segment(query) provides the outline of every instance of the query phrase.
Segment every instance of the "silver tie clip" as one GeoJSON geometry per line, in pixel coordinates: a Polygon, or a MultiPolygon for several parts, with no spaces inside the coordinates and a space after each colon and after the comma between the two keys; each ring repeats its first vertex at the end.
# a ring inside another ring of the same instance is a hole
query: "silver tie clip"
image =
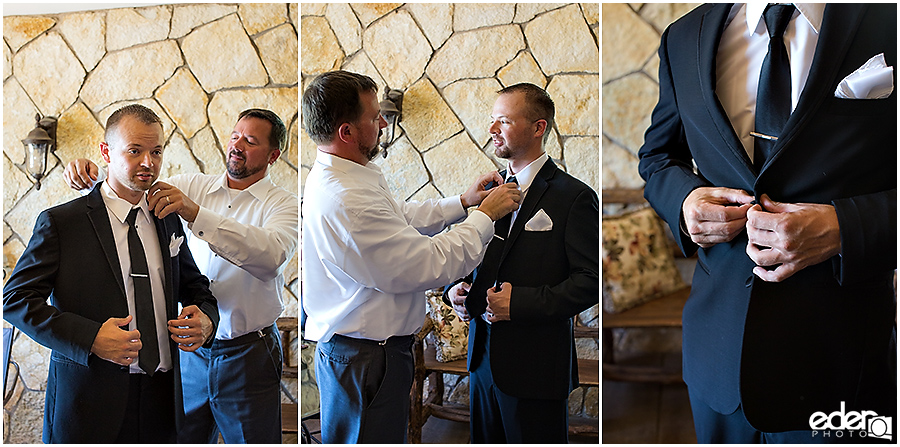
{"type": "Polygon", "coordinates": [[[149,275],[146,274],[130,273],[130,276],[133,277],[149,278],[149,275]]]}
{"type": "Polygon", "coordinates": [[[776,141],[778,140],[778,137],[774,136],[767,135],[753,131],[752,132],[751,130],[750,135],[754,137],[761,138],[769,140],[776,141]]]}

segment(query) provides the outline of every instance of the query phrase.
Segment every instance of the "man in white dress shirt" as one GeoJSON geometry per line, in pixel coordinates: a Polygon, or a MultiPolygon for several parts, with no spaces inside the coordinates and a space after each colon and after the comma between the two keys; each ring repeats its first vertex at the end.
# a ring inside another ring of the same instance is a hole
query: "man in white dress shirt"
{"type": "Polygon", "coordinates": [[[320,390],[322,439],[324,443],[353,443],[364,442],[403,443],[406,439],[410,389],[413,381],[412,339],[425,318],[424,290],[444,285],[472,270],[480,262],[493,233],[493,222],[517,208],[522,194],[513,183],[484,191],[484,187],[492,181],[503,181],[495,171],[482,176],[462,195],[419,203],[399,203],[391,196],[380,168],[370,162],[378,153],[378,136],[386,124],[380,113],[375,84],[369,77],[341,70],[320,75],[310,83],[303,95],[303,119],[306,132],[318,145],[317,159],[307,179],[303,206],[302,305],[307,316],[305,338],[317,341],[316,375],[320,390]],[[448,232],[439,234],[447,225],[464,220],[448,232]],[[467,218],[466,208],[478,205],[467,218]]]}
{"type": "MultiPolygon", "coordinates": [[[[267,175],[267,168],[276,161],[286,146],[287,130],[282,120],[273,111],[249,108],[240,114],[227,146],[226,172],[220,175],[182,174],[155,184],[149,192],[149,204],[159,218],[175,212],[188,224],[188,241],[200,271],[210,279],[210,289],[219,302],[220,323],[212,346],[181,355],[184,387],[193,391],[184,395],[186,422],[179,439],[191,443],[216,443],[220,431],[225,443],[281,443],[281,410],[280,381],[282,369],[281,341],[274,322],[284,309],[281,295],[284,284],[283,271],[294,255],[298,242],[298,204],[296,196],[274,184],[267,175]]],[[[88,160],[73,160],[66,168],[65,179],[75,189],[90,187],[97,178],[98,168],[88,160]]]]}

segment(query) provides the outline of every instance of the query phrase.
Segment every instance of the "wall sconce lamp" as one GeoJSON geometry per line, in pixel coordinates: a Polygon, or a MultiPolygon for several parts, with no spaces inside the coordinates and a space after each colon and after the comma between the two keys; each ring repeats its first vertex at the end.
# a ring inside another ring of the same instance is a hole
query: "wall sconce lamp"
{"type": "Polygon", "coordinates": [[[35,118],[36,124],[34,129],[30,131],[26,139],[22,140],[26,154],[26,167],[28,172],[36,181],[36,189],[40,191],[41,183],[41,179],[46,175],[48,157],[48,153],[56,150],[56,139],[57,119],[52,117],[42,117],[36,113],[35,118]]]}
{"type": "Polygon", "coordinates": [[[396,127],[402,116],[402,109],[403,91],[396,89],[390,89],[387,85],[385,87],[382,101],[379,103],[382,115],[387,123],[387,126],[380,139],[380,145],[382,148],[383,157],[387,158],[387,149],[394,141],[396,134],[396,127]]]}

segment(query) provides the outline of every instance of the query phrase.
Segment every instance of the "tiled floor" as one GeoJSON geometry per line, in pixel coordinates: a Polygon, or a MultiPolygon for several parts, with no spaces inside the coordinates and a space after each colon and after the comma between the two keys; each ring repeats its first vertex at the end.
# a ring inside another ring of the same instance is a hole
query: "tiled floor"
{"type": "MultiPolygon", "coordinates": [[[[639,443],[644,444],[667,443],[696,443],[696,439],[686,385],[682,383],[667,385],[652,383],[618,382],[603,380],[602,387],[602,423],[601,430],[603,443],[639,443]]],[[[658,360],[672,362],[671,358],[658,360]]]]}

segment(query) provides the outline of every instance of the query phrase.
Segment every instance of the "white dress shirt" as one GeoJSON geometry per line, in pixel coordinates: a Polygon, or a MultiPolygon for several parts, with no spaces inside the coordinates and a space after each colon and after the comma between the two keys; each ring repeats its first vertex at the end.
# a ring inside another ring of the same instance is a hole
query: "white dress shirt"
{"type": "MultiPolygon", "coordinates": [[[[128,248],[128,225],[126,219],[132,208],[136,207],[140,209],[136,216],[135,225],[144,250],[149,272],[160,362],[157,371],[167,371],[173,369],[173,361],[169,344],[169,334],[167,326],[166,301],[165,302],[163,260],[155,224],[151,220],[145,193],[138,205],[133,205],[120,197],[110,188],[107,181],[101,185],[101,195],[105,204],[113,234],[122,276],[124,280],[128,313],[134,317],[127,328],[134,331],[137,327],[133,279],[130,275],[131,271],[131,259],[128,248]]],[[[143,373],[138,364],[138,357],[129,367],[131,373],[143,373]]],[[[126,315],[115,315],[116,318],[124,318],[126,315]]]]}
{"type": "MultiPolygon", "coordinates": [[[[288,191],[275,185],[267,176],[244,190],[235,190],[227,187],[227,173],[218,175],[182,174],[163,180],[177,188],[201,207],[194,222],[186,225],[187,242],[200,272],[210,280],[210,289],[217,301],[220,319],[215,339],[228,340],[271,326],[283,311],[282,290],[284,286],[283,271],[296,252],[298,243],[298,198],[288,191]]],[[[107,178],[106,169],[99,169],[97,182],[107,178]]]]}
{"type": "Polygon", "coordinates": [[[284,285],[283,271],[296,252],[298,243],[298,198],[288,191],[275,185],[267,176],[244,190],[228,189],[226,173],[218,175],[182,174],[164,180],[183,192],[201,207],[194,222],[187,225],[187,241],[199,270],[210,279],[210,289],[217,301],[220,319],[215,339],[227,340],[271,326],[284,310],[282,292],[284,285]]]}
{"type": "Polygon", "coordinates": [[[467,217],[458,196],[424,202],[399,203],[394,200],[379,167],[371,162],[365,166],[319,151],[314,165],[307,178],[303,203],[303,243],[301,256],[303,289],[301,301],[307,315],[306,338],[322,342],[329,341],[335,333],[357,338],[379,340],[416,333],[423,324],[425,312],[424,290],[445,285],[471,272],[480,262],[493,233],[493,224],[486,214],[476,210],[467,217]],[[447,232],[439,234],[445,227],[464,218],[463,222],[447,232]]]}
{"type": "MultiPolygon", "coordinates": [[[[763,15],[767,3],[734,4],[731,10],[722,35],[716,57],[716,94],[751,160],[754,155],[754,138],[749,133],[754,130],[757,91],[762,63],[768,51],[769,38],[763,15]]],[[[795,3],[796,9],[784,34],[784,40],[790,62],[792,99],[791,110],[795,109],[807,79],[815,51],[824,12],[825,4],[795,3]]]]}

